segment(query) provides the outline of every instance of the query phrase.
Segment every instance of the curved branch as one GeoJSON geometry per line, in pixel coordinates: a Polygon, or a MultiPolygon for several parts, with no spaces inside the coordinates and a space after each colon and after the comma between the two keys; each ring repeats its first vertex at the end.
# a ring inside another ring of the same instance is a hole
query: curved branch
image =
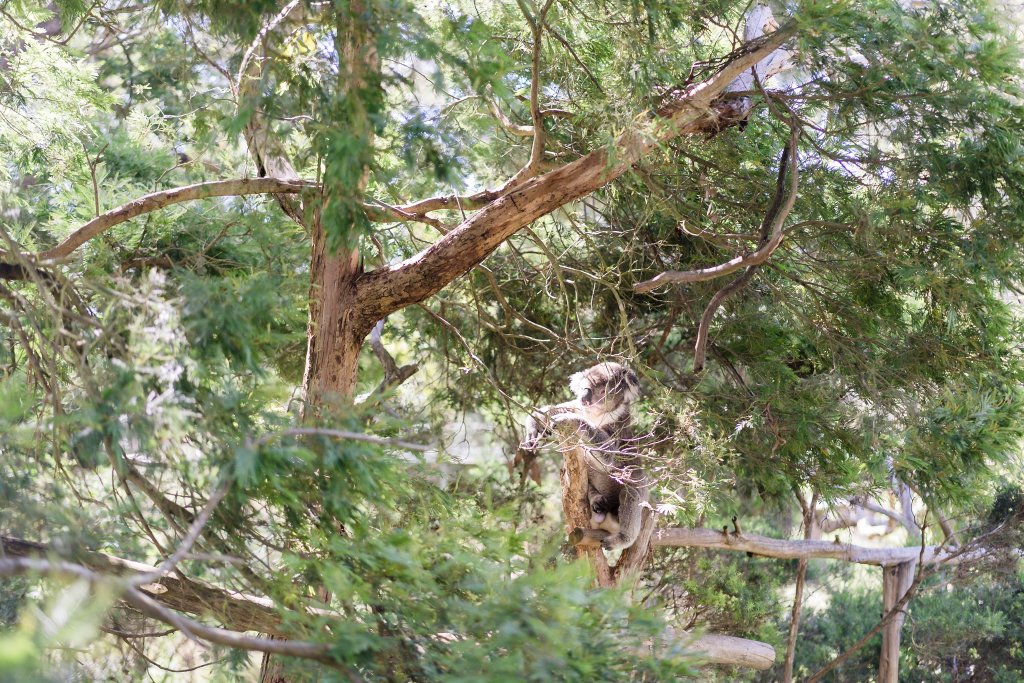
{"type": "MultiPolygon", "coordinates": [[[[790,141],[781,154],[775,196],[767,214],[762,222],[760,241],[762,247],[767,246],[778,235],[776,246],[782,242],[782,226],[794,203],[797,189],[798,171],[796,160],[797,129],[794,125],[791,134],[790,141]],[[785,177],[789,165],[792,165],[789,200],[783,207],[783,198],[785,191],[785,177]]],[[[711,322],[717,310],[726,299],[747,285],[758,269],[758,263],[747,267],[743,274],[719,290],[708,303],[700,319],[694,350],[693,372],[698,373],[703,369],[706,355],[707,340],[711,322]]]]}
{"type": "MultiPolygon", "coordinates": [[[[282,180],[274,178],[243,178],[238,179],[207,182],[151,193],[98,216],[76,230],[55,247],[36,254],[26,255],[44,261],[59,259],[68,256],[77,248],[111,228],[139,216],[174,204],[213,197],[240,196],[259,194],[295,194],[312,187],[316,187],[315,182],[299,180],[282,180]]],[[[0,257],[10,256],[10,252],[0,251],[0,257]]]]}
{"type": "MultiPolygon", "coordinates": [[[[782,227],[796,200],[798,177],[795,149],[796,130],[794,130],[789,149],[793,150],[790,156],[791,175],[790,182],[790,191],[785,203],[772,220],[770,233],[753,254],[737,256],[724,263],[706,268],[684,271],[667,271],[649,280],[634,284],[634,292],[645,293],[666,285],[704,281],[724,276],[746,267],[753,267],[764,263],[781,244],[783,237],[782,227]]],[[[780,169],[780,175],[785,173],[785,163],[780,169]]],[[[723,298],[732,292],[727,292],[723,298]]]]}
{"type": "Polygon", "coordinates": [[[496,101],[489,97],[485,100],[492,114],[498,122],[501,128],[511,135],[519,137],[530,137],[534,135],[534,128],[530,125],[523,125],[514,123],[498,106],[496,101]]]}

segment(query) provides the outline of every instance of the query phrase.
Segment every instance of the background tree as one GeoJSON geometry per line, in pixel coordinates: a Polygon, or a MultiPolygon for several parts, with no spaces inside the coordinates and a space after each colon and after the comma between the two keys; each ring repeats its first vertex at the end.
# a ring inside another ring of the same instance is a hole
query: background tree
{"type": "MultiPolygon", "coordinates": [[[[991,554],[1011,544],[1019,516],[986,517],[1003,480],[1019,480],[1020,330],[1012,300],[1021,269],[1019,56],[1003,15],[986,3],[796,3],[766,14],[743,3],[448,3],[427,13],[405,3],[202,2],[0,4],[0,167],[2,486],[5,575],[39,572],[76,578],[69,588],[21,576],[2,593],[21,623],[5,635],[6,671],[91,672],[196,657],[191,640],[216,644],[206,661],[228,673],[250,666],[245,649],[295,656],[267,677],[331,674],[350,680],[545,680],[670,678],[686,670],[677,640],[652,637],[666,626],[707,627],[783,645],[779,586],[793,575],[788,564],[728,559],[697,550],[658,552],[633,595],[592,591],[587,569],[561,558],[551,489],[518,484],[485,469],[440,487],[432,461],[395,457],[443,442],[444,426],[470,412],[486,418],[505,453],[513,453],[524,409],[564,395],[564,376],[601,358],[625,359],[644,377],[642,416],[663,526],[721,526],[735,515],[747,531],[791,535],[797,493],[809,538],[870,513],[901,521],[904,537],[991,554]],[[81,662],[42,649],[92,639],[95,627],[109,634],[81,662]],[[159,572],[117,561],[124,557],[159,566],[159,572]],[[32,610],[42,585],[51,607],[32,610]],[[91,608],[63,621],[72,604],[91,608]]],[[[936,644],[911,660],[957,677],[965,670],[936,644]]],[[[827,640],[829,612],[807,626],[830,653],[853,643],[827,640]]],[[[913,585],[937,606],[962,598],[927,591],[942,584],[934,573],[913,585]]],[[[963,588],[1005,594],[1005,574],[963,588]]],[[[828,663],[813,651],[797,657],[798,674],[828,663]]],[[[806,581],[829,585],[833,577],[812,563],[806,581]]]]}

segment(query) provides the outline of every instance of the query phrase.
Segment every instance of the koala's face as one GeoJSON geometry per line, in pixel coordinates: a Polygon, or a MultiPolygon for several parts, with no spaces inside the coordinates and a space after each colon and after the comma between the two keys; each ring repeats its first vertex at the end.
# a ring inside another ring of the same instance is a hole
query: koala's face
{"type": "Polygon", "coordinates": [[[631,402],[639,396],[639,382],[635,373],[621,364],[608,362],[599,364],[580,373],[574,374],[570,379],[570,386],[583,407],[589,411],[598,414],[610,413],[631,402]]]}

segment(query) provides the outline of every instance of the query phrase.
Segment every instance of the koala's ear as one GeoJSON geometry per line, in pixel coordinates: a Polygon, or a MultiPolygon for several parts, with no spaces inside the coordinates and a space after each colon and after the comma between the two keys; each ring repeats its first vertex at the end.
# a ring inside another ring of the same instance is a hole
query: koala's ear
{"type": "Polygon", "coordinates": [[[578,397],[584,394],[589,387],[589,385],[584,372],[577,372],[570,376],[569,381],[570,390],[578,397]]]}
{"type": "Polygon", "coordinates": [[[626,400],[631,402],[639,398],[640,392],[640,386],[638,377],[635,372],[631,370],[627,370],[625,374],[625,380],[627,387],[624,395],[626,400]]]}

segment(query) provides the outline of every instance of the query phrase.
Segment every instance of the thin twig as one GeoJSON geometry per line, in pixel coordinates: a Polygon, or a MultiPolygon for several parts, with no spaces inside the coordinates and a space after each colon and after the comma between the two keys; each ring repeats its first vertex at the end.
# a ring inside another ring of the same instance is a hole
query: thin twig
{"type": "Polygon", "coordinates": [[[152,582],[173,571],[180,562],[188,555],[204,528],[215,508],[228,492],[232,483],[230,478],[214,492],[201,512],[193,521],[185,538],[173,554],[168,557],[155,571],[144,573],[130,580],[129,585],[136,587],[152,582]]]}
{"type": "Polygon", "coordinates": [[[283,430],[265,435],[253,442],[253,446],[261,446],[275,439],[294,436],[322,436],[359,441],[380,445],[391,446],[419,452],[428,452],[431,447],[426,445],[414,443],[399,439],[388,438],[362,433],[336,429],[296,427],[283,430]]]}

